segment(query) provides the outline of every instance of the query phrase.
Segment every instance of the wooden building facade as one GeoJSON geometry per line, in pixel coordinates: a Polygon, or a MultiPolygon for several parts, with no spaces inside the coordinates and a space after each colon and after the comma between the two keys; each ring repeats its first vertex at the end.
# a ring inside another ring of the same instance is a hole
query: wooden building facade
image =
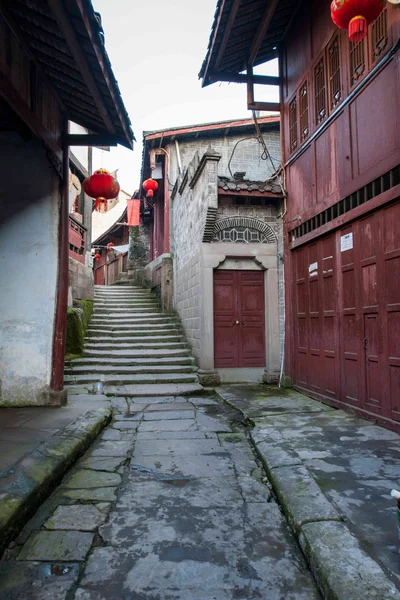
{"type": "Polygon", "coordinates": [[[368,37],[355,44],[350,42],[346,31],[338,29],[330,18],[330,2],[304,0],[300,2],[264,2],[264,13],[256,20],[256,3],[220,2],[220,20],[215,22],[207,56],[201,72],[205,85],[219,78],[216,68],[229,71],[232,79],[248,65],[247,74],[250,81],[253,66],[279,56],[282,151],[287,193],[287,206],[284,221],[286,324],[285,373],[291,377],[295,387],[334,406],[347,407],[390,428],[400,429],[400,65],[400,6],[388,2],[378,19],[368,27],[368,37]],[[243,10],[247,11],[247,33],[239,29],[243,10]],[[234,55],[232,41],[242,39],[241,51],[234,55]]]}
{"type": "Polygon", "coordinates": [[[133,132],[105,48],[101,20],[89,0],[5,0],[0,7],[0,240],[2,250],[0,277],[2,292],[0,304],[0,405],[60,405],[66,401],[66,392],[63,388],[65,337],[68,297],[68,257],[70,245],[77,250],[76,255],[82,257],[85,250],[84,232],[78,221],[74,221],[75,229],[71,233],[69,214],[69,146],[122,145],[132,148],[133,132]],[[73,134],[70,130],[71,121],[89,130],[90,134],[73,134]]]}

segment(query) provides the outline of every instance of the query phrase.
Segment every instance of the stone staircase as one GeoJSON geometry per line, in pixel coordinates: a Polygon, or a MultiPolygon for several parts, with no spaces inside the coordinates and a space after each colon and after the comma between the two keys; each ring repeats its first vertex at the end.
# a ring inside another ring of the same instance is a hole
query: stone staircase
{"type": "Polygon", "coordinates": [[[122,396],[127,397],[148,396],[185,395],[201,392],[203,388],[199,383],[195,364],[178,319],[172,315],[162,313],[160,308],[151,292],[141,287],[119,285],[117,286],[95,286],[94,312],[88,327],[83,357],[66,363],[65,372],[65,385],[71,388],[79,388],[92,392],[99,381],[103,382],[105,393],[112,396],[122,396]]]}

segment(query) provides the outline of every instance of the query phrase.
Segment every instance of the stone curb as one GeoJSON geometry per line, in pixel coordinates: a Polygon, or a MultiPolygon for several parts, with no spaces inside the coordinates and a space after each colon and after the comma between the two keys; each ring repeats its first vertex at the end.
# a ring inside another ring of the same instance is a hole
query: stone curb
{"type": "Polygon", "coordinates": [[[10,542],[19,532],[40,505],[50,494],[58,484],[67,470],[87,449],[111,419],[112,415],[112,408],[97,408],[86,412],[68,425],[46,442],[39,443],[10,469],[10,476],[0,480],[0,557],[10,542]]]}
{"type": "MultiPolygon", "coordinates": [[[[344,522],[343,518],[323,493],[301,459],[276,428],[271,425],[260,430],[255,426],[250,435],[254,447],[264,467],[290,526],[298,541],[325,600],[400,600],[400,593],[377,562],[372,559],[361,547],[344,522]]],[[[254,424],[243,409],[237,407],[225,397],[222,391],[216,389],[217,396],[225,403],[240,412],[248,422],[254,424]]]]}

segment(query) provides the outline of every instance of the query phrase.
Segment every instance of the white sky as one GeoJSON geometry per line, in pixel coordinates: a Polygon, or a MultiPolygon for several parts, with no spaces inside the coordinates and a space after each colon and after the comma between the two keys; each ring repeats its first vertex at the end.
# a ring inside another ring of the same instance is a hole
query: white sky
{"type": "MultiPolygon", "coordinates": [[[[163,129],[169,127],[252,116],[246,106],[246,88],[244,84],[217,83],[202,89],[198,75],[207,47],[217,0],[171,0],[93,0],[94,9],[101,13],[107,51],[127,109],[137,141],[133,153],[121,147],[111,149],[111,153],[94,150],[94,170],[102,166],[111,170],[119,169],[118,178],[122,188],[131,193],[138,187],[140,176],[143,130],[163,129]]],[[[255,99],[262,100],[267,98],[277,100],[276,92],[266,87],[266,96],[255,99]]],[[[262,73],[276,74],[276,66],[269,65],[262,73]]]]}

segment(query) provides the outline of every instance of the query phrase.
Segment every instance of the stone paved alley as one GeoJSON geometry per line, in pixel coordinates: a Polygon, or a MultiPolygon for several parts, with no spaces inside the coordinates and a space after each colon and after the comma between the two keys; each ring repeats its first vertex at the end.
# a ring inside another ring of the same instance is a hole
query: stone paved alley
{"type": "Polygon", "coordinates": [[[320,598],[314,581],[255,457],[237,413],[206,396],[194,398],[176,397],[113,399],[114,421],[68,474],[23,530],[6,555],[8,560],[2,563],[0,581],[1,599],[97,600],[156,599],[230,600],[234,599],[309,600],[320,598]]]}

